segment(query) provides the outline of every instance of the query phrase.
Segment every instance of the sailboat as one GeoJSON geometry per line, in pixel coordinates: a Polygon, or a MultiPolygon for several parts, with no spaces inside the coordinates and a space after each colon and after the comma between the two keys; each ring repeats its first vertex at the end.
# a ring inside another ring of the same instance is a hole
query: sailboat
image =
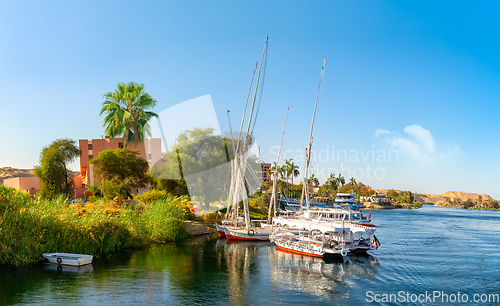
{"type": "Polygon", "coordinates": [[[349,251],[346,244],[346,236],[350,230],[349,227],[344,227],[343,224],[330,223],[305,217],[304,212],[306,213],[310,208],[309,191],[307,182],[309,165],[313,138],[313,133],[316,111],[324,72],[326,57],[323,62],[313,115],[308,146],[306,150],[304,181],[300,205],[300,211],[299,215],[281,215],[272,219],[273,227],[273,232],[270,236],[270,241],[274,242],[280,250],[316,257],[343,257],[347,255],[349,251]]]}
{"type": "MultiPolygon", "coordinates": [[[[376,227],[371,221],[371,215],[365,216],[356,204],[355,194],[337,194],[335,205],[331,207],[324,207],[312,206],[309,197],[309,185],[304,183],[303,186],[301,199],[298,206],[299,210],[295,215],[283,215],[273,218],[273,226],[277,230],[269,237],[280,249],[301,254],[318,257],[335,256],[346,256],[348,252],[359,253],[366,253],[366,251],[376,249],[378,245],[374,234],[376,227]]],[[[325,62],[324,60],[320,78],[311,127],[309,142],[306,152],[304,177],[304,181],[307,182],[310,157],[313,139],[314,122],[325,62]]]]}
{"type": "Polygon", "coordinates": [[[235,153],[235,157],[231,162],[231,183],[225,220],[222,221],[222,225],[216,225],[218,231],[221,236],[229,239],[254,241],[269,240],[269,235],[272,229],[257,227],[253,226],[250,216],[247,194],[248,178],[245,174],[248,167],[248,160],[250,157],[250,150],[253,140],[250,130],[252,123],[255,125],[254,112],[264,58],[267,54],[268,38],[267,36],[262,55],[249,117],[246,133],[242,133],[249,99],[257,66],[255,67],[244,110],[236,145],[233,143],[233,149],[235,153]],[[240,200],[243,203],[244,218],[238,216],[240,200]]]}

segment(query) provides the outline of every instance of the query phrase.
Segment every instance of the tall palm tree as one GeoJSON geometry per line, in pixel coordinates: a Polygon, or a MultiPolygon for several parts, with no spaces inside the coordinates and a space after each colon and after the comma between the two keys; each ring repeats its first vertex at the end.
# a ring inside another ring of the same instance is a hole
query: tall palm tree
{"type": "Polygon", "coordinates": [[[345,179],[340,173],[336,180],[338,189],[340,192],[340,187],[344,185],[345,183],[345,179]]]}
{"type": "Polygon", "coordinates": [[[285,160],[286,167],[287,178],[287,180],[290,175],[291,177],[291,183],[293,186],[293,178],[299,176],[300,173],[298,169],[300,168],[298,166],[294,164],[293,159],[285,160]]]}
{"type": "Polygon", "coordinates": [[[147,110],[154,107],[157,101],[152,98],[148,93],[144,92],[144,84],[140,84],[133,82],[127,84],[123,83],[118,83],[117,88],[114,92],[108,92],[102,96],[106,99],[103,104],[100,115],[106,114],[103,125],[105,128],[105,134],[112,139],[118,136],[123,136],[123,143],[124,147],[128,147],[128,142],[132,140],[137,143],[144,138],[144,133],[150,134],[147,122],[153,117],[159,117],[156,113],[147,110]]]}
{"type": "Polygon", "coordinates": [[[356,181],[352,176],[350,180],[351,189],[351,193],[352,193],[354,188],[356,185],[356,181]]]}

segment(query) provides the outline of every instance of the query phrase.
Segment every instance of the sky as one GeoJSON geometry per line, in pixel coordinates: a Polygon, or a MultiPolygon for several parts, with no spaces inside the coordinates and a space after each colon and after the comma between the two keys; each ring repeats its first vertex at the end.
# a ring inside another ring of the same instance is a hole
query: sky
{"type": "MultiPolygon", "coordinates": [[[[254,1],[250,2],[230,1],[113,1],[1,1],[0,6],[0,130],[0,167],[32,168],[38,164],[41,149],[57,138],[85,139],[100,138],[104,133],[100,111],[104,93],[114,90],[118,82],[144,82],[147,92],[158,102],[154,110],[159,113],[183,102],[209,94],[222,134],[229,130],[226,111],[230,110],[233,131],[238,129],[255,63],[260,60],[267,33],[269,38],[266,74],[262,99],[254,133],[264,162],[276,161],[287,107],[290,108],[283,147],[284,158],[293,158],[301,173],[295,182],[303,180],[304,149],[307,145],[323,58],[327,58],[315,126],[311,172],[323,182],[330,173],[342,173],[347,181],[352,177],[377,189],[390,188],[437,194],[452,191],[485,193],[500,200],[498,184],[499,160],[500,39],[499,3],[495,1],[254,1]]],[[[80,170],[77,160],[71,168],[80,170]]]]}

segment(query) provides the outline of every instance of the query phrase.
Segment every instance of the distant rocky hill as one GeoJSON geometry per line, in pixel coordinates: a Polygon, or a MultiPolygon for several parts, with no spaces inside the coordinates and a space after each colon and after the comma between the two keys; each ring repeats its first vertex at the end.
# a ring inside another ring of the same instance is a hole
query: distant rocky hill
{"type": "MultiPolygon", "coordinates": [[[[419,193],[416,194],[416,200],[422,203],[439,204],[443,202],[448,198],[452,199],[455,198],[460,198],[461,201],[466,201],[468,198],[474,201],[478,201],[480,195],[483,201],[488,200],[495,200],[487,194],[482,194],[470,193],[458,191],[449,191],[442,194],[438,195],[419,193]]],[[[375,190],[380,194],[384,195],[388,192],[387,188],[382,190],[375,190]]],[[[400,190],[396,190],[397,192],[401,192],[400,190]]]]}
{"type": "MultiPolygon", "coordinates": [[[[0,168],[0,185],[3,184],[4,179],[12,178],[17,177],[33,177],[35,176],[33,170],[34,169],[18,169],[10,167],[2,167],[4,168],[0,168]]],[[[70,171],[72,177],[73,176],[77,176],[81,175],[79,171],[70,171]]]]}

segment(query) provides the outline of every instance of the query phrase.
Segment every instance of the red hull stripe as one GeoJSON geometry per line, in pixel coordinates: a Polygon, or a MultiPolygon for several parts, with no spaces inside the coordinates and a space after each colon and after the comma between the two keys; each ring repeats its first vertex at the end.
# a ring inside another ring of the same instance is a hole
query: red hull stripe
{"type": "Polygon", "coordinates": [[[295,250],[279,246],[276,247],[278,248],[285,251],[299,254],[304,255],[310,256],[313,257],[318,257],[322,258],[323,256],[324,255],[320,255],[304,252],[295,250]]]}
{"type": "Polygon", "coordinates": [[[218,231],[219,234],[221,238],[225,238],[226,236],[224,231],[218,231]]]}
{"type": "Polygon", "coordinates": [[[226,238],[229,239],[238,240],[255,241],[268,241],[269,239],[249,238],[235,236],[226,234],[226,238]]]}
{"type": "Polygon", "coordinates": [[[376,227],[376,225],[372,224],[358,224],[361,226],[372,227],[376,227]]]}

